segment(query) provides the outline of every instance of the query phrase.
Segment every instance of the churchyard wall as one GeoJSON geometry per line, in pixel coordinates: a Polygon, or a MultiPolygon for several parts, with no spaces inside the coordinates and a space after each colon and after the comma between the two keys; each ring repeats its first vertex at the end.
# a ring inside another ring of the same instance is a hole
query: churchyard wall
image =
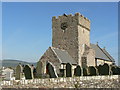
{"type": "Polygon", "coordinates": [[[120,88],[120,76],[118,75],[110,75],[112,76],[106,75],[107,76],[103,75],[105,76],[88,76],[72,77],[68,77],[62,78],[64,77],[60,78],[62,77],[57,78],[53,78],[39,79],[21,80],[16,80],[6,81],[2,81],[1,84],[3,88],[120,88]]]}

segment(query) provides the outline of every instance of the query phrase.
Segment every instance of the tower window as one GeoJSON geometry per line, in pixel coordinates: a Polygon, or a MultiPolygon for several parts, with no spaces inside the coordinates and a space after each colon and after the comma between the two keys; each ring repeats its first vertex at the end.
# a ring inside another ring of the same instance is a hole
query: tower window
{"type": "Polygon", "coordinates": [[[61,29],[65,30],[68,26],[67,22],[63,22],[65,23],[61,23],[61,29]]]}

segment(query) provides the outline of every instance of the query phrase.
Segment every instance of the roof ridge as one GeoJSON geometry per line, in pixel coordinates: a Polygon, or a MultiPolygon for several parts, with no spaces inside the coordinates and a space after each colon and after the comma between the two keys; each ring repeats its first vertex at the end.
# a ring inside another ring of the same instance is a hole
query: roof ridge
{"type": "Polygon", "coordinates": [[[62,63],[62,62],[55,51],[54,52],[54,47],[50,47],[53,52],[57,57],[61,63],[62,63]]]}

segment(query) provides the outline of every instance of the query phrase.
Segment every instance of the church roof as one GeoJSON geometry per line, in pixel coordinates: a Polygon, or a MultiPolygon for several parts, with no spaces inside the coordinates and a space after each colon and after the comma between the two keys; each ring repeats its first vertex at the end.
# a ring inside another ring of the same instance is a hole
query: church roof
{"type": "Polygon", "coordinates": [[[74,59],[69,55],[67,51],[56,48],[52,47],[51,48],[61,62],[62,63],[67,63],[74,64],[78,64],[74,61],[76,60],[72,60],[74,59]]]}
{"type": "Polygon", "coordinates": [[[107,49],[102,49],[107,56],[108,56],[111,61],[115,61],[111,55],[105,50],[107,49]]]}
{"type": "Polygon", "coordinates": [[[115,61],[111,55],[104,49],[100,48],[98,45],[92,44],[91,43],[91,47],[95,50],[95,58],[104,59],[105,60],[114,62],[115,61]]]}

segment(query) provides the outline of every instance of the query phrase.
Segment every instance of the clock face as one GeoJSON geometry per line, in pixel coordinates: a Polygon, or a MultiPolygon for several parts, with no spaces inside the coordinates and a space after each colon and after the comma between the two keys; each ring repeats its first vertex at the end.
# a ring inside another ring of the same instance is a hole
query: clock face
{"type": "Polygon", "coordinates": [[[61,23],[61,29],[65,30],[68,26],[67,22],[63,22],[65,23],[61,23]]]}

